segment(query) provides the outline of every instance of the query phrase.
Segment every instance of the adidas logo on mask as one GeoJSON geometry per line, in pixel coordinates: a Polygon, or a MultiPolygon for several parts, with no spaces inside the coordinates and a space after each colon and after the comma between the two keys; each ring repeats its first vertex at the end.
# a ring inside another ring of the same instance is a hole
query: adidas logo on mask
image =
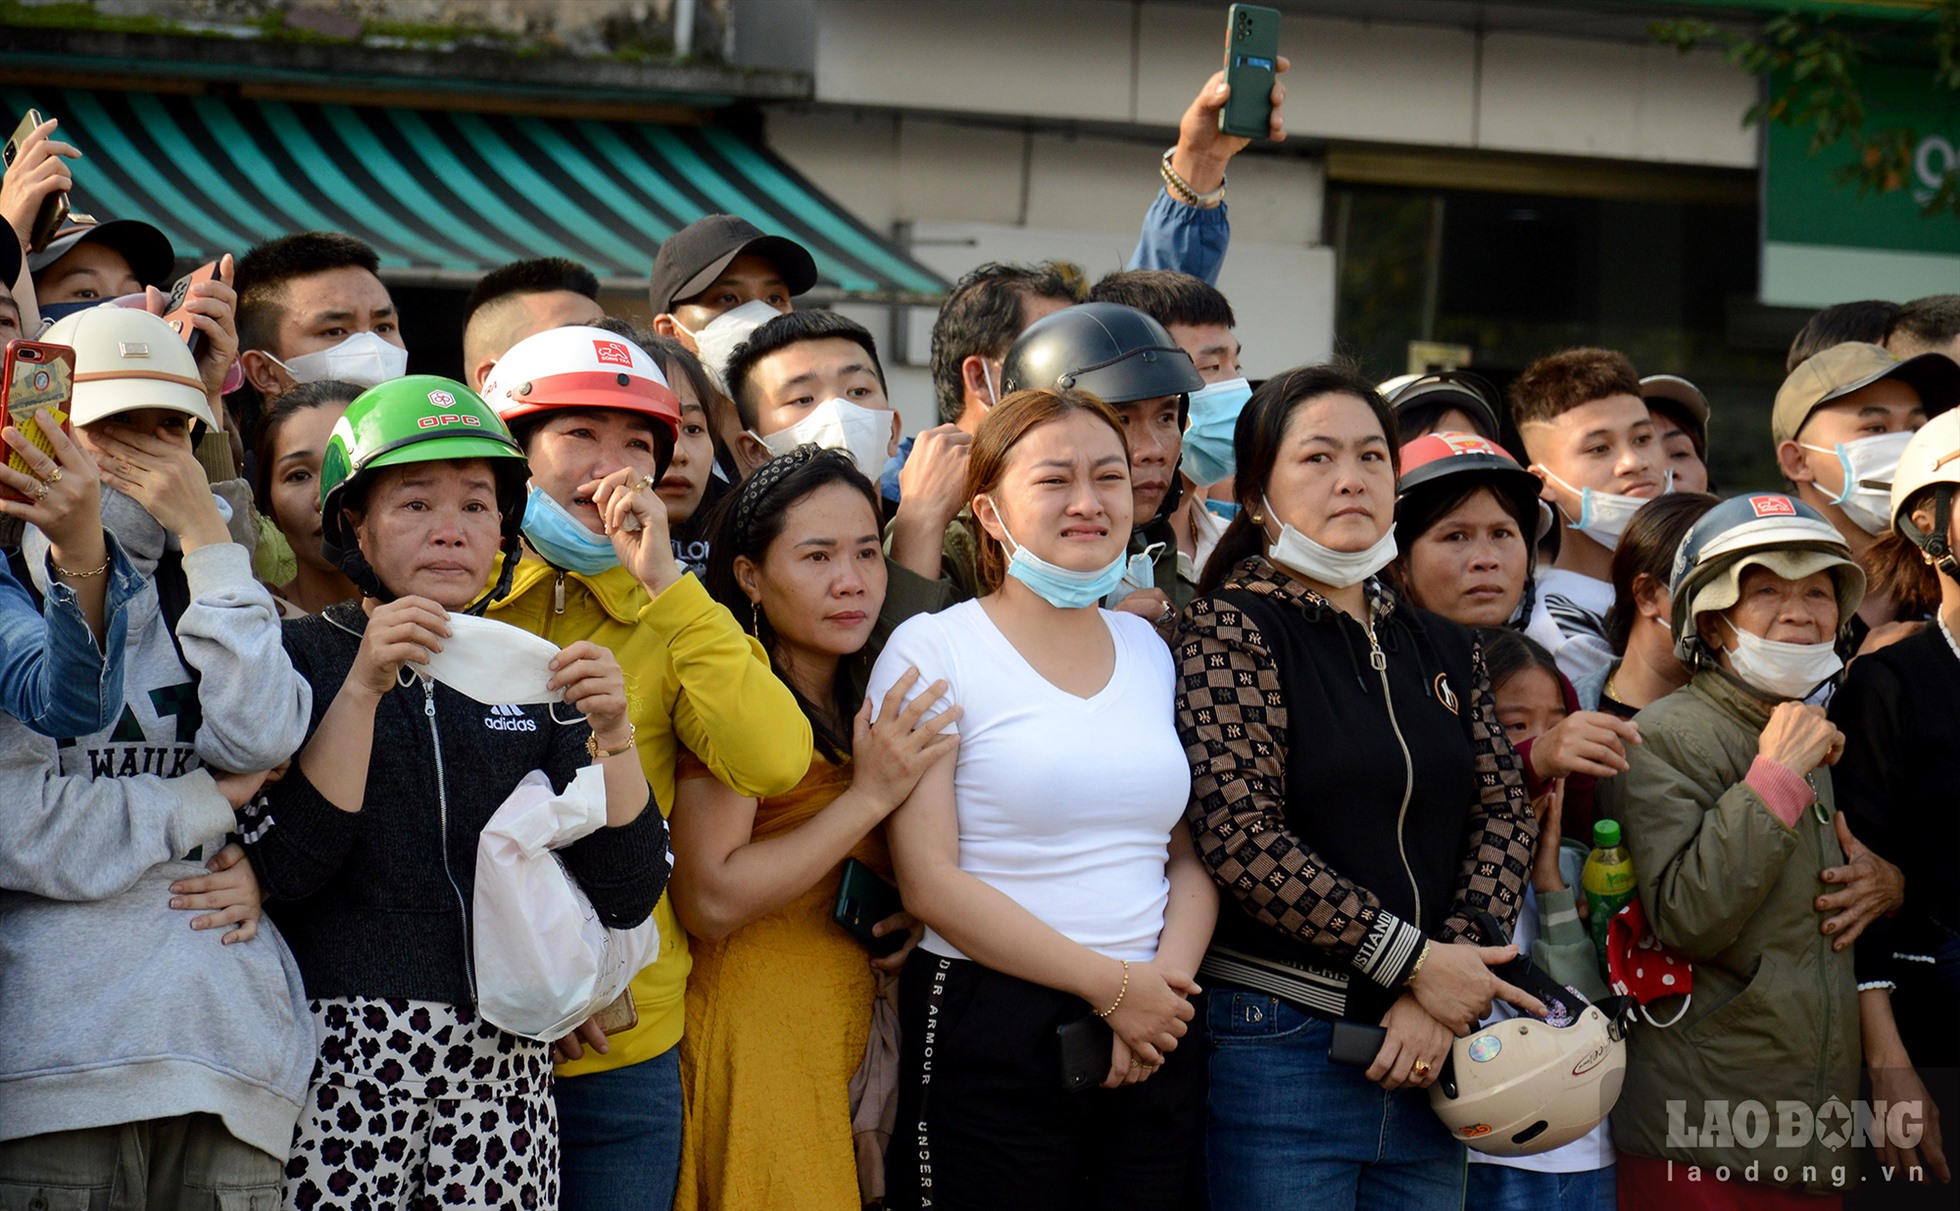
{"type": "Polygon", "coordinates": [[[534,732],[539,728],[536,720],[526,717],[522,708],[512,704],[498,704],[490,707],[490,714],[485,717],[484,724],[490,730],[534,732]]]}

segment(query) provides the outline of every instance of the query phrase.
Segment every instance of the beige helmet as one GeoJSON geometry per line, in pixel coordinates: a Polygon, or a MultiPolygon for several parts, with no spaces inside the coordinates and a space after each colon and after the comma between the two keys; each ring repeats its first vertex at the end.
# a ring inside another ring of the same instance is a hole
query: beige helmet
{"type": "Polygon", "coordinates": [[[1901,455],[1890,486],[1890,507],[1893,529],[1922,549],[1941,571],[1956,576],[1955,557],[1946,521],[1960,482],[1960,410],[1950,410],[1935,417],[1915,432],[1901,455]],[[1908,511],[1908,503],[1918,492],[1929,487],[1941,488],[1933,504],[1940,520],[1931,534],[1918,529],[1908,511]]]}
{"type": "Polygon", "coordinates": [[[1626,1054],[1622,1022],[1595,1005],[1587,1005],[1570,1026],[1555,1027],[1535,1018],[1520,1017],[1494,1022],[1455,1042],[1441,1076],[1429,1091],[1433,1111],[1456,1138],[1470,1148],[1494,1157],[1540,1154],[1583,1137],[1607,1116],[1618,1098],[1625,1074],[1626,1054]]]}
{"type": "Polygon", "coordinates": [[[142,408],[161,408],[180,412],[215,428],[215,421],[196,361],[182,338],[166,321],[144,310],[105,305],[84,310],[60,320],[41,337],[42,341],[73,347],[75,354],[71,420],[75,426],[85,426],[116,414],[142,408]]]}

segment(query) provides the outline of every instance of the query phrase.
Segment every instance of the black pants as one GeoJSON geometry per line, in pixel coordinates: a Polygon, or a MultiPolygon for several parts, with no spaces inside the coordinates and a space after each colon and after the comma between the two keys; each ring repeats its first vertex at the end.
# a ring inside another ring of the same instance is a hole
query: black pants
{"type": "Polygon", "coordinates": [[[906,965],[900,986],[901,1068],[897,1122],[887,1155],[887,1203],[893,1211],[1002,1211],[1178,1208],[1187,1198],[1187,1181],[1200,1155],[1204,1101],[1203,1031],[1191,1028],[1160,1070],[1141,1084],[1068,1093],[1060,1085],[1056,1028],[1088,1012],[1081,999],[967,962],[918,951],[906,965]]]}

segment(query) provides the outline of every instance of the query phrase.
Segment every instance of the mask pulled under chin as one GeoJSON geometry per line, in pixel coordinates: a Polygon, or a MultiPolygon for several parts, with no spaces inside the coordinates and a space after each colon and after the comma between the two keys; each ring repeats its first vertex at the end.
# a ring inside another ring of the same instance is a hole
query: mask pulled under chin
{"type": "Polygon", "coordinates": [[[1262,497],[1266,514],[1281,524],[1280,535],[1268,546],[1268,557],[1276,564],[1332,588],[1346,589],[1378,573],[1396,559],[1398,551],[1392,525],[1371,546],[1355,552],[1339,551],[1318,542],[1279,518],[1268,500],[1262,497]]]}
{"type": "Polygon", "coordinates": [[[1095,606],[1116,590],[1123,580],[1129,561],[1127,552],[1121,550],[1111,562],[1096,570],[1080,571],[1062,567],[1040,557],[1012,537],[1002,520],[1002,532],[1011,551],[1005,572],[1057,608],[1072,609],[1095,606]]]}
{"type": "Polygon", "coordinates": [[[1736,646],[1729,650],[1730,670],[1735,677],[1753,688],[1781,699],[1802,700],[1843,669],[1843,663],[1832,642],[1802,644],[1770,640],[1739,629],[1724,619],[1736,639],[1736,646]]]}
{"type": "Polygon", "coordinates": [[[893,414],[890,410],[867,408],[839,398],[833,398],[818,405],[794,425],[766,436],[750,433],[776,458],[806,444],[813,444],[823,449],[842,451],[848,455],[861,473],[875,481],[879,478],[888,459],[893,414]]]}
{"type": "Polygon", "coordinates": [[[406,349],[391,343],[372,331],[354,333],[333,347],[282,360],[269,353],[268,357],[283,368],[298,384],[329,380],[341,381],[367,388],[401,377],[406,373],[408,356],[406,349]]]}
{"type": "Polygon", "coordinates": [[[618,554],[609,538],[594,533],[554,498],[533,484],[529,491],[521,527],[524,537],[539,554],[555,567],[586,575],[595,575],[620,565],[618,554]]]}

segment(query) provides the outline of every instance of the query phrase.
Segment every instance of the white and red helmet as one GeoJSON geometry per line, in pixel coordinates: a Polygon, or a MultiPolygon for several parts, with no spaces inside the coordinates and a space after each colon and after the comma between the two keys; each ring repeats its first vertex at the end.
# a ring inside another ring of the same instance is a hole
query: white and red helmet
{"type": "Polygon", "coordinates": [[[513,345],[495,364],[483,385],[482,396],[507,425],[552,409],[613,409],[643,413],[656,418],[667,435],[669,452],[679,431],[679,401],[657,363],[634,342],[597,327],[573,326],[541,331],[513,345]]]}

